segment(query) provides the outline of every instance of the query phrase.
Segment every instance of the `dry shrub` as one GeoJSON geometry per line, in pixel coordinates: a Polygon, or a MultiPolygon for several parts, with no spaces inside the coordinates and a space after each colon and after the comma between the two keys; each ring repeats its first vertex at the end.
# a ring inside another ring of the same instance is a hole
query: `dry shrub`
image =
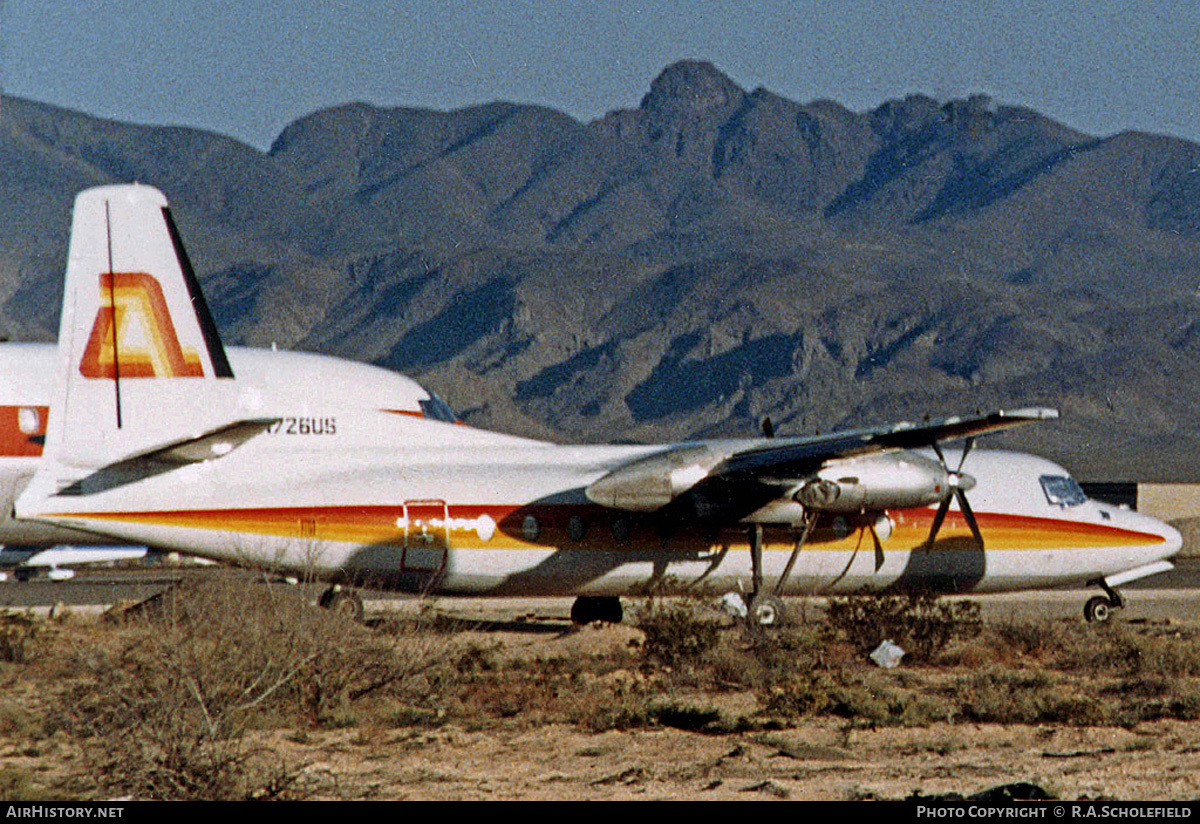
{"type": "Polygon", "coordinates": [[[426,664],[420,657],[406,656],[359,625],[308,605],[290,588],[265,586],[235,574],[214,574],[179,585],[155,612],[131,621],[120,633],[121,642],[112,654],[90,656],[64,710],[66,728],[81,742],[92,774],[103,792],[142,798],[175,799],[293,798],[304,795],[303,770],[268,750],[250,744],[246,734],[260,726],[328,722],[350,702],[397,682],[426,664]]]}
{"type": "Polygon", "coordinates": [[[32,647],[37,635],[37,627],[33,620],[27,616],[18,614],[5,614],[0,616],[0,661],[10,663],[22,664],[28,661],[32,651],[32,647]]]}
{"type": "Polygon", "coordinates": [[[61,796],[49,789],[41,786],[26,770],[10,766],[0,767],[0,797],[10,802],[20,802],[60,800],[61,796]]]}
{"type": "Polygon", "coordinates": [[[1082,725],[1111,723],[1110,708],[1075,682],[1058,675],[1040,671],[989,670],[984,672],[958,679],[951,691],[953,701],[959,706],[959,716],[968,721],[1013,724],[1061,723],[1082,725]]]}
{"type": "Polygon", "coordinates": [[[1057,625],[1048,622],[1005,621],[989,625],[986,640],[989,644],[1016,657],[1042,661],[1051,660],[1063,643],[1063,633],[1057,625]]]}
{"type": "Polygon", "coordinates": [[[721,633],[721,625],[717,616],[702,602],[691,599],[665,599],[649,598],[636,613],[636,626],[644,632],[643,653],[648,661],[666,666],[696,665],[717,646],[721,633]]]}
{"type": "Polygon", "coordinates": [[[1106,673],[1120,676],[1161,675],[1180,677],[1200,677],[1200,641],[1193,637],[1165,636],[1137,632],[1122,624],[1115,623],[1104,627],[1077,627],[1073,633],[1064,634],[1055,661],[1060,668],[1092,673],[1106,673]]]}
{"type": "Polygon", "coordinates": [[[929,592],[886,596],[868,595],[831,598],[828,608],[828,620],[847,640],[864,652],[870,652],[885,640],[890,640],[905,649],[909,661],[930,662],[952,641],[968,639],[977,635],[982,627],[979,604],[973,602],[943,599],[929,592]]]}
{"type": "Polygon", "coordinates": [[[1140,722],[1168,719],[1195,720],[1200,717],[1200,688],[1193,680],[1147,675],[1123,680],[1103,691],[1105,698],[1116,703],[1114,722],[1130,728],[1140,722]]]}
{"type": "Polygon", "coordinates": [[[722,684],[751,689],[765,693],[790,681],[798,674],[807,676],[814,672],[837,667],[844,657],[841,643],[821,624],[805,625],[765,629],[749,624],[742,633],[730,633],[723,636],[721,644],[709,655],[715,679],[722,684]]]}

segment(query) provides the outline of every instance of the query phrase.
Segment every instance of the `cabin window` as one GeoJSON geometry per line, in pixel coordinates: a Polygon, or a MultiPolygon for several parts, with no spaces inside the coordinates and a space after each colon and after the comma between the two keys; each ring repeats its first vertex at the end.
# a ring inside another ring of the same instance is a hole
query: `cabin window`
{"type": "Polygon", "coordinates": [[[583,539],[585,532],[585,525],[581,515],[572,515],[568,521],[567,527],[568,537],[573,541],[579,541],[583,539]]]}
{"type": "Polygon", "coordinates": [[[41,424],[39,412],[36,408],[28,407],[21,407],[18,412],[18,426],[21,433],[27,435],[37,435],[41,424]]]}
{"type": "Polygon", "coordinates": [[[1044,475],[1038,478],[1049,504],[1063,508],[1076,506],[1086,502],[1087,498],[1086,494],[1075,480],[1068,476],[1058,476],[1044,475]]]}
{"type": "Polygon", "coordinates": [[[629,521],[625,518],[619,517],[612,522],[612,534],[614,539],[619,543],[624,543],[629,540],[631,530],[629,521]]]}
{"type": "Polygon", "coordinates": [[[522,525],[522,532],[525,539],[532,542],[537,540],[540,534],[540,525],[536,517],[532,515],[527,515],[524,519],[522,525]]]}

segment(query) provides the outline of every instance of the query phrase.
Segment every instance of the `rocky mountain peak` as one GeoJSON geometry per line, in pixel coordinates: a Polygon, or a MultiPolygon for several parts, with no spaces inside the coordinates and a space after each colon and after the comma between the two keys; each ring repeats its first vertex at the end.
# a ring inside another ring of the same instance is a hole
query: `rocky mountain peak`
{"type": "Polygon", "coordinates": [[[709,62],[693,60],[675,62],[663,70],[651,84],[650,90],[641,102],[641,108],[647,111],[665,113],[699,113],[740,103],[745,94],[744,90],[709,62]]]}

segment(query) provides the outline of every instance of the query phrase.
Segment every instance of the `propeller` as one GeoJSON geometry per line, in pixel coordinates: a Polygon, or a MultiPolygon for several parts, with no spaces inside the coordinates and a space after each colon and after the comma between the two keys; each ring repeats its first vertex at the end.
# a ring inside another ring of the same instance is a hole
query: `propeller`
{"type": "Polygon", "coordinates": [[[771,418],[769,416],[763,418],[761,422],[761,430],[764,437],[770,439],[775,437],[775,429],[771,418]]]}
{"type": "Polygon", "coordinates": [[[880,533],[881,529],[885,530],[885,534],[881,537],[886,538],[891,535],[892,527],[891,522],[887,514],[883,513],[878,516],[868,527],[873,542],[875,571],[879,572],[883,565],[885,560],[880,533]]]}
{"type": "Polygon", "coordinates": [[[980,550],[984,549],[984,541],[975,516],[965,493],[975,486],[975,479],[968,474],[962,472],[963,465],[974,444],[974,438],[968,438],[965,442],[957,469],[950,470],[944,454],[936,441],[932,446],[946,472],[947,488],[936,512],[929,535],[925,544],[927,548],[932,547],[943,524],[952,499],[956,499],[966,522],[980,550]]]}

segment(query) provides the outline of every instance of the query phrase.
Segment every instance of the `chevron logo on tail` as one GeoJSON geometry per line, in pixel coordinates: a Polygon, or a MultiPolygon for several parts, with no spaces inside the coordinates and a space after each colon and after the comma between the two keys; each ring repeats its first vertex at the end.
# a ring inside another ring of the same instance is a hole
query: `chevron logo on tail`
{"type": "Polygon", "coordinates": [[[99,280],[101,302],[78,368],[84,377],[112,379],[204,377],[203,365],[197,349],[181,347],[160,282],[150,274],[136,272],[101,273],[99,280]]]}

